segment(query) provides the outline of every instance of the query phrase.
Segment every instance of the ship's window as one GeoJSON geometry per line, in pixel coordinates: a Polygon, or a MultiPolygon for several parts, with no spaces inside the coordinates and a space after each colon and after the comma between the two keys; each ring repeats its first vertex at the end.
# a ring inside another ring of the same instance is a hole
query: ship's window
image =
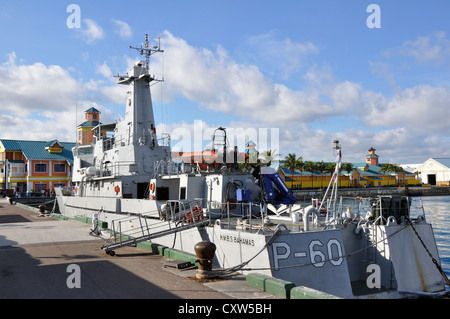
{"type": "Polygon", "coordinates": [[[157,187],[156,190],[156,199],[159,200],[169,200],[169,188],[167,187],[157,187]]]}
{"type": "Polygon", "coordinates": [[[186,199],[186,187],[181,187],[180,190],[180,200],[186,199]]]}
{"type": "Polygon", "coordinates": [[[137,186],[137,197],[138,199],[142,199],[146,198],[146,195],[148,195],[148,183],[138,183],[137,186]]]}

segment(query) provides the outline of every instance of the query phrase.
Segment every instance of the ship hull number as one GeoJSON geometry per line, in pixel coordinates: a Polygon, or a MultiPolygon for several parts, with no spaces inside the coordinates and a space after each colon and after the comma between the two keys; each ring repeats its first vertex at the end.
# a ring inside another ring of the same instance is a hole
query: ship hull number
{"type": "Polygon", "coordinates": [[[280,261],[285,261],[289,259],[299,260],[300,262],[295,264],[310,264],[317,268],[320,268],[329,263],[333,266],[340,266],[343,261],[343,253],[342,244],[336,239],[329,239],[326,243],[322,243],[320,240],[311,240],[306,250],[302,251],[294,251],[288,243],[284,242],[276,242],[272,244],[273,250],[274,266],[277,271],[280,267],[280,261]],[[299,259],[305,259],[302,261],[299,259]]]}

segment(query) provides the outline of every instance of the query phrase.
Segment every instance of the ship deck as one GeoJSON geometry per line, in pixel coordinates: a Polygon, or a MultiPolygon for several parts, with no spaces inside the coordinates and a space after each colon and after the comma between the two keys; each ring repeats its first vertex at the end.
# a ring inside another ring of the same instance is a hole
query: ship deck
{"type": "Polygon", "coordinates": [[[293,221],[291,217],[287,216],[269,215],[263,218],[259,216],[244,217],[240,216],[226,216],[219,218],[211,218],[210,225],[219,226],[224,229],[234,230],[243,232],[263,234],[271,237],[278,227],[282,227],[284,229],[294,233],[307,231],[319,231],[324,229],[325,217],[320,217],[318,221],[318,225],[314,225],[311,221],[308,227],[305,227],[305,223],[301,220],[297,221],[293,221]]]}

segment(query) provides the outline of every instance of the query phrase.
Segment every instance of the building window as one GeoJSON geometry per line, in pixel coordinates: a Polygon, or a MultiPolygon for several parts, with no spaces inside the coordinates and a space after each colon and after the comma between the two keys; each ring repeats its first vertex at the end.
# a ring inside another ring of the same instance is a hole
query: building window
{"type": "Polygon", "coordinates": [[[45,183],[36,183],[35,186],[35,192],[39,192],[41,193],[47,189],[47,184],[45,183]]]}
{"type": "Polygon", "coordinates": [[[37,163],[36,162],[34,171],[37,173],[46,173],[47,171],[47,164],[37,163]]]}
{"type": "Polygon", "coordinates": [[[57,163],[53,165],[54,167],[53,166],[53,171],[56,173],[65,173],[66,171],[66,165],[63,163],[57,163]]]}
{"type": "Polygon", "coordinates": [[[54,183],[54,188],[63,187],[67,186],[64,184],[66,183],[54,183]]]}

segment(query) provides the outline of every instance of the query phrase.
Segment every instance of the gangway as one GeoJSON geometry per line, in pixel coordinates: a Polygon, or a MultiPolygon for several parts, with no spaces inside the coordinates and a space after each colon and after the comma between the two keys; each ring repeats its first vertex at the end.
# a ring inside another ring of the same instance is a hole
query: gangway
{"type": "MultiPolygon", "coordinates": [[[[209,220],[204,219],[204,213],[201,204],[197,201],[186,201],[170,200],[161,208],[160,215],[162,220],[163,226],[169,228],[159,231],[151,232],[145,215],[141,214],[135,217],[139,222],[141,236],[132,237],[124,232],[122,232],[121,225],[122,220],[116,220],[115,224],[113,220],[112,229],[114,242],[101,247],[108,255],[115,256],[115,249],[128,246],[135,246],[139,243],[196,227],[199,228],[209,224],[209,220]],[[116,224],[118,223],[118,228],[116,231],[116,224]],[[142,220],[144,220],[145,225],[143,225],[142,220]]],[[[126,222],[131,221],[128,218],[126,222]]]]}

